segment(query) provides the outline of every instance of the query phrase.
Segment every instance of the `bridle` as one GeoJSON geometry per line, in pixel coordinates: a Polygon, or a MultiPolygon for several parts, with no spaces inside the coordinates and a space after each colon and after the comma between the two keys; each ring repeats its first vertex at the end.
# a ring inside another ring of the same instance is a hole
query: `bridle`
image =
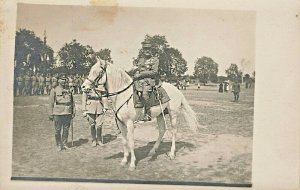
{"type": "Polygon", "coordinates": [[[98,96],[97,90],[94,88],[98,86],[98,84],[99,80],[103,77],[104,73],[106,76],[106,80],[103,85],[105,89],[106,93],[102,95],[102,94],[100,95],[99,93],[99,97],[107,97],[114,96],[120,94],[128,89],[133,85],[134,81],[131,82],[128,86],[121,90],[116,92],[110,93],[108,93],[107,86],[107,74],[106,70],[107,68],[107,64],[104,65],[106,66],[100,66],[101,70],[102,68],[102,72],[100,72],[98,76],[93,80],[92,80],[87,77],[87,79],[91,84],[93,87],[93,88],[97,94],[98,96]]]}
{"type": "MultiPolygon", "coordinates": [[[[120,94],[128,89],[134,84],[134,80],[126,87],[123,89],[119,91],[111,93],[108,92],[107,87],[107,71],[106,73],[107,66],[107,62],[104,67],[102,66],[99,67],[103,70],[99,73],[99,75],[94,79],[96,80],[92,80],[87,77],[87,79],[91,84],[93,87],[93,89],[97,96],[101,99],[103,97],[107,97],[114,96],[120,94]],[[102,94],[102,92],[98,93],[100,92],[94,88],[97,87],[99,80],[103,77],[104,73],[106,76],[106,80],[103,85],[106,93],[102,94]]],[[[112,109],[114,113],[115,117],[115,121],[117,125],[117,126],[120,130],[117,120],[118,121],[122,123],[124,123],[117,115],[120,109],[126,104],[128,105],[128,104],[130,100],[133,96],[133,94],[131,94],[131,96],[117,109],[116,110],[112,109]]],[[[100,105],[101,103],[103,107],[103,103],[99,99],[100,105]]]]}

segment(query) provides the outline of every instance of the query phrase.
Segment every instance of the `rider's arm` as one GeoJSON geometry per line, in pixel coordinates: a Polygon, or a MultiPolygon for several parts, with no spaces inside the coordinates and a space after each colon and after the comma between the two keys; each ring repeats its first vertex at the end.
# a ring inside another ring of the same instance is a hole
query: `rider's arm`
{"type": "Polygon", "coordinates": [[[151,77],[149,78],[154,77],[158,74],[159,61],[158,58],[154,58],[152,61],[151,69],[150,67],[149,69],[145,71],[141,71],[140,74],[135,78],[137,79],[151,77]]]}

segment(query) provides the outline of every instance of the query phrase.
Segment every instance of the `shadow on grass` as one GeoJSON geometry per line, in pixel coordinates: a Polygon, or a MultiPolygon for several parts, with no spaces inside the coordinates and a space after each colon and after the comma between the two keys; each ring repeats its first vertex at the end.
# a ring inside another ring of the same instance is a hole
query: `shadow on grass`
{"type": "MultiPolygon", "coordinates": [[[[140,161],[148,157],[149,157],[148,154],[152,148],[155,143],[155,141],[151,141],[153,142],[149,142],[147,145],[140,147],[136,148],[135,151],[136,160],[136,164],[140,161]]],[[[171,149],[171,142],[162,142],[159,147],[155,155],[152,156],[149,160],[149,161],[153,161],[156,160],[159,155],[165,155],[169,153],[171,149]]],[[[184,148],[188,148],[188,149],[196,147],[193,144],[185,142],[179,141],[180,142],[176,142],[176,151],[175,153],[179,151],[180,149],[184,148]]],[[[106,160],[111,159],[123,158],[123,152],[120,152],[116,154],[108,157],[103,158],[106,160]]]]}
{"type": "MultiPolygon", "coordinates": [[[[73,141],[73,147],[78,147],[82,145],[87,143],[88,141],[88,139],[82,139],[80,138],[79,140],[75,141],[73,141]]],[[[68,142],[68,144],[66,144],[70,147],[72,147],[72,142],[68,142]]]]}
{"type": "Polygon", "coordinates": [[[105,144],[115,140],[116,138],[117,140],[117,136],[115,135],[107,134],[103,136],[103,140],[104,142],[103,143],[105,144]]]}

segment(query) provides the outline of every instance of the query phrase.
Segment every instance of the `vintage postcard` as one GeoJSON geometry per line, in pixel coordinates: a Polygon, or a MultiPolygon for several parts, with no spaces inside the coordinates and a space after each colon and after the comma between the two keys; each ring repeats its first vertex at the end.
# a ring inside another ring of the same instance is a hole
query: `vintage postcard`
{"type": "Polygon", "coordinates": [[[92,181],[106,182],[237,186],[251,187],[255,70],[255,11],[230,11],[189,9],[86,6],[43,5],[25,4],[19,3],[17,9],[17,23],[15,47],[14,88],[13,156],[12,161],[12,179],[92,181]]]}

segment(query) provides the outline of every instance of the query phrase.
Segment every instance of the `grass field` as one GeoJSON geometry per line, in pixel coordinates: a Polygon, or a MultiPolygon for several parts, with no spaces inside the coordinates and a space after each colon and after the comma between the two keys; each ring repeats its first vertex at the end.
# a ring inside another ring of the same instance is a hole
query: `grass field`
{"type": "MultiPolygon", "coordinates": [[[[134,172],[127,171],[127,167],[121,167],[119,163],[123,157],[121,139],[117,137],[117,130],[112,113],[108,111],[105,123],[104,133],[105,147],[91,147],[90,130],[87,122],[82,116],[79,105],[74,122],[74,147],[67,151],[57,152],[55,147],[54,130],[52,122],[48,120],[48,96],[30,97],[15,97],[14,102],[13,155],[12,177],[39,177],[62,178],[102,179],[117,180],[177,181],[227,183],[251,183],[252,142],[254,99],[254,90],[242,88],[239,102],[233,102],[233,93],[217,93],[217,86],[206,86],[197,91],[196,86],[191,86],[182,91],[191,106],[196,113],[200,124],[208,128],[202,129],[197,133],[193,133],[184,122],[183,117],[179,118],[176,159],[171,161],[165,154],[171,149],[170,136],[166,134],[156,156],[149,158],[147,154],[157,138],[158,132],[155,128],[156,123],[152,122],[136,125],[136,147],[137,167],[134,172]]],[[[81,97],[76,94],[76,104],[80,105],[81,97]]]]}

